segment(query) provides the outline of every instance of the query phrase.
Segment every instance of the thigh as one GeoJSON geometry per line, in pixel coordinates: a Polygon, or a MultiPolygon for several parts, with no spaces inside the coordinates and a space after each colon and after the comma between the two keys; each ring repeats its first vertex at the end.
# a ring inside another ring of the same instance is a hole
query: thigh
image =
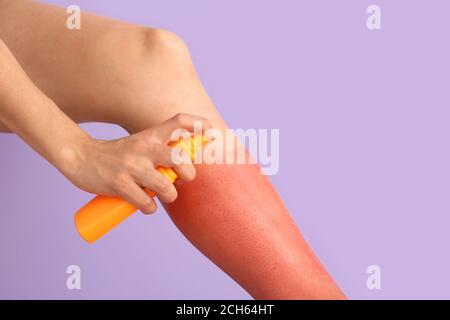
{"type": "Polygon", "coordinates": [[[67,14],[64,8],[57,7],[26,0],[0,0],[0,36],[10,49],[24,69],[36,85],[46,94],[56,102],[58,106],[77,122],[90,121],[104,121],[111,122],[115,120],[100,110],[107,107],[112,110],[119,107],[122,90],[126,90],[122,74],[127,65],[135,63],[132,59],[139,57],[138,47],[126,46],[130,39],[137,39],[133,42],[144,42],[146,34],[146,28],[82,12],[81,25],[81,30],[69,30],[66,26],[67,14]]]}
{"type": "Polygon", "coordinates": [[[10,131],[8,128],[1,123],[0,124],[0,132],[5,133],[9,133],[10,131]]]}
{"type": "Polygon", "coordinates": [[[81,30],[67,30],[66,25],[67,14],[64,9],[30,1],[2,0],[0,4],[0,35],[36,85],[46,94],[69,116],[77,122],[99,121],[117,123],[132,132],[138,131],[161,122],[181,111],[206,116],[217,126],[226,127],[203,88],[195,72],[186,46],[181,39],[169,32],[130,24],[86,13],[82,13],[81,30]]]}

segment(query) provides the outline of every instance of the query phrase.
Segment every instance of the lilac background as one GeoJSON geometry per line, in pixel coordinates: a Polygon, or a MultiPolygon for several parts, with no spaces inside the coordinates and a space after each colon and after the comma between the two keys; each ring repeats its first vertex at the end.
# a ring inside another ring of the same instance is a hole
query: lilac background
{"type": "MultiPolygon", "coordinates": [[[[155,1],[53,0],[47,2],[62,5],[79,4],[83,10],[142,24],[170,29],[187,40],[204,85],[232,127],[281,128],[281,171],[272,179],[311,246],[350,298],[450,298],[449,218],[450,154],[448,147],[449,125],[449,2],[445,0],[426,1],[386,0],[321,1],[201,0],[155,1]],[[369,4],[379,4],[382,10],[382,31],[366,30],[366,9],[369,4]],[[371,291],[366,288],[366,269],[371,263],[382,267],[382,291],[371,291]]],[[[94,246],[87,246],[77,235],[73,226],[73,213],[91,197],[70,185],[61,175],[13,135],[0,135],[0,298],[145,298],[152,299],[191,298],[250,298],[241,288],[192,247],[176,229],[162,209],[152,217],[136,215],[94,246]],[[65,269],[71,263],[82,267],[82,290],[67,291],[65,269]]],[[[83,126],[97,137],[110,138],[125,134],[116,127],[103,125],[83,126]]]]}

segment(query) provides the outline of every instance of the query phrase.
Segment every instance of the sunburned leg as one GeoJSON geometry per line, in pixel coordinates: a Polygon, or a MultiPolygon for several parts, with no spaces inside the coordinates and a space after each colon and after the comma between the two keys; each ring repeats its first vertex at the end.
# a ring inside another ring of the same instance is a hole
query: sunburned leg
{"type": "MultiPolygon", "coordinates": [[[[287,210],[268,179],[262,175],[257,165],[219,165],[197,165],[197,178],[189,184],[177,184],[179,197],[174,203],[165,205],[166,210],[181,232],[203,253],[233,278],[254,297],[260,299],[340,299],[344,296],[309,248],[287,210]]],[[[132,132],[137,132],[150,125],[171,117],[180,112],[200,115],[210,119],[213,126],[225,131],[227,126],[215,109],[194,73],[173,72],[179,77],[173,79],[179,86],[190,89],[184,94],[162,97],[167,103],[166,107],[157,105],[158,113],[154,114],[145,105],[136,101],[132,103],[138,110],[126,125],[132,132]]],[[[178,64],[174,61],[169,64],[173,67],[178,64]]],[[[233,153],[237,150],[225,150],[229,153],[233,153]]],[[[179,61],[186,61],[183,56],[179,61]]],[[[183,62],[179,68],[184,69],[183,62]]]]}
{"type": "Polygon", "coordinates": [[[260,299],[334,299],[344,297],[315,257],[304,240],[276,192],[266,177],[261,175],[256,165],[206,165],[198,168],[197,179],[192,183],[178,186],[179,198],[173,203],[165,206],[174,222],[187,238],[201,251],[233,278],[255,298],[260,299]]]}
{"type": "MultiPolygon", "coordinates": [[[[270,182],[260,171],[257,165],[201,165],[197,166],[197,178],[193,183],[176,185],[180,196],[175,202],[165,206],[173,221],[184,235],[201,251],[249,292],[254,297],[260,299],[340,299],[345,297],[311,251],[270,182]]],[[[183,44],[174,44],[169,46],[164,41],[158,45],[161,51],[170,51],[160,56],[154,55],[151,48],[149,54],[153,59],[141,62],[140,66],[150,74],[156,70],[157,74],[165,74],[166,85],[172,88],[168,91],[151,92],[151,95],[159,95],[160,102],[153,104],[153,109],[146,106],[145,101],[152,101],[145,95],[137,94],[142,100],[131,99],[130,103],[135,109],[133,113],[124,112],[122,119],[129,118],[125,126],[133,133],[171,117],[178,113],[190,113],[200,115],[209,119],[214,127],[225,130],[227,126],[216,110],[195,74],[187,52],[182,49],[183,44]]],[[[146,77],[139,81],[144,85],[139,91],[143,92],[150,79],[146,77]]],[[[168,34],[167,43],[181,41],[168,34]]],[[[225,150],[232,153],[236,150],[225,150]]]]}
{"type": "MultiPolygon", "coordinates": [[[[177,184],[178,198],[174,203],[165,205],[166,210],[179,229],[196,247],[247,290],[254,298],[263,299],[340,299],[344,296],[309,248],[277,193],[266,176],[262,175],[259,166],[250,164],[197,164],[197,178],[188,184],[177,184]]],[[[211,118],[212,124],[217,128],[225,129],[224,121],[217,117],[215,109],[211,103],[185,97],[179,102],[172,103],[175,107],[167,108],[158,115],[166,119],[177,113],[191,113],[211,118]]],[[[132,132],[138,131],[146,126],[141,117],[136,115],[135,124],[129,123],[132,132]]],[[[196,85],[198,92],[204,91],[200,85],[196,85]]],[[[139,114],[147,114],[145,107],[139,114]]],[[[197,83],[196,79],[192,79],[192,83],[197,83]]],[[[237,150],[225,150],[232,153],[237,150]]],[[[149,125],[154,122],[149,118],[149,125]]]]}
{"type": "MultiPolygon", "coordinates": [[[[0,36],[6,39],[35,81],[67,114],[77,121],[103,121],[117,123],[131,132],[136,132],[159,123],[179,113],[191,113],[207,117],[214,127],[225,130],[227,125],[215,108],[197,77],[185,44],[173,34],[158,30],[146,29],[92,16],[85,16],[84,26],[78,34],[61,34],[41,29],[40,41],[19,43],[11,31],[0,28],[0,36]],[[57,43],[48,54],[46,47],[40,45],[41,41],[57,43]],[[34,61],[25,53],[39,51],[34,61]]],[[[312,253],[267,177],[261,175],[257,165],[198,165],[197,177],[194,182],[177,186],[179,196],[175,203],[166,206],[167,211],[177,226],[192,243],[224,271],[232,277],[254,297],[264,299],[277,298],[302,299],[306,298],[337,299],[345,297],[312,253]]],[[[39,7],[41,16],[50,21],[50,28],[54,30],[56,21],[63,22],[64,11],[46,7],[39,7]]],[[[27,29],[27,20],[17,6],[15,13],[23,24],[22,29],[27,29]]],[[[47,25],[33,22],[33,26],[47,25]]],[[[5,20],[0,15],[0,24],[5,20]]],[[[3,0],[0,4],[11,2],[3,0]]]]}

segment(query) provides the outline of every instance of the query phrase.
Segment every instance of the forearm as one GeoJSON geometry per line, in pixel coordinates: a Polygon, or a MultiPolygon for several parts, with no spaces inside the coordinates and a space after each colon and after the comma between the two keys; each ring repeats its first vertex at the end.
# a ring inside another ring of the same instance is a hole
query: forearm
{"type": "Polygon", "coordinates": [[[88,138],[87,134],[58,108],[55,103],[39,90],[28,77],[6,45],[0,39],[0,122],[11,131],[15,133],[40,154],[59,169],[62,170],[70,153],[81,140],[88,138]]]}

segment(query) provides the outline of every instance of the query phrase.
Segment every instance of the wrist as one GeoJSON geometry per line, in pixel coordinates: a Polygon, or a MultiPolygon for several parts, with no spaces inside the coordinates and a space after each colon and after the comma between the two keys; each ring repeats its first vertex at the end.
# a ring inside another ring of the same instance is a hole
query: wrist
{"type": "Polygon", "coordinates": [[[60,150],[57,159],[56,167],[67,177],[72,177],[76,176],[80,169],[87,160],[88,150],[88,146],[95,140],[86,133],[82,135],[71,141],[65,144],[60,150]]]}

